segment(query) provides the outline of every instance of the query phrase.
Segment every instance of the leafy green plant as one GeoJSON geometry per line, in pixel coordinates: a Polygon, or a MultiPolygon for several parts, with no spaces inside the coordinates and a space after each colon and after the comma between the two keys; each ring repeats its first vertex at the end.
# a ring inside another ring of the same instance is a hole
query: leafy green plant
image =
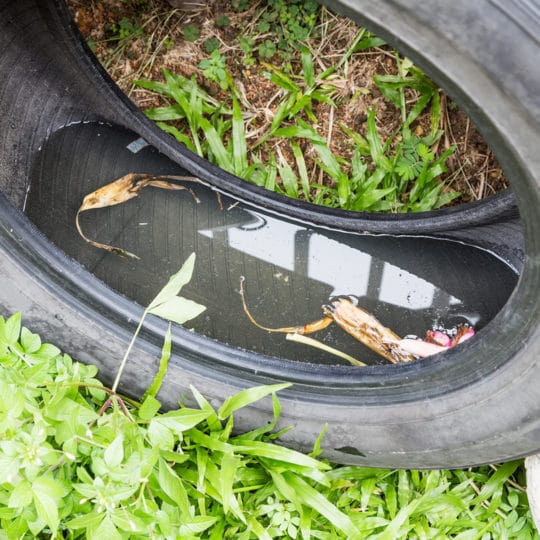
{"type": "Polygon", "coordinates": [[[276,46],[274,42],[268,39],[267,39],[258,45],[258,53],[261,58],[269,58],[276,54],[277,50],[276,46]]]}
{"type": "Polygon", "coordinates": [[[213,37],[206,39],[203,43],[203,47],[206,53],[210,54],[215,50],[219,49],[219,45],[220,43],[218,39],[214,37],[213,37]]]}
{"type": "MultiPolygon", "coordinates": [[[[115,392],[120,381],[124,369],[127,363],[128,357],[148,314],[155,315],[178,324],[182,324],[196,317],[205,310],[205,307],[191,300],[178,296],[181,290],[191,279],[193,273],[195,261],[195,252],[186,261],[180,270],[174,275],[170,279],[166,286],[161,290],[144,311],[130,343],[120,364],[116,378],[112,386],[112,391],[115,392]]],[[[169,347],[171,343],[166,341],[169,347]]]]}
{"type": "Polygon", "coordinates": [[[216,22],[216,26],[219,26],[217,27],[222,28],[228,26],[230,23],[231,22],[229,17],[225,15],[221,15],[217,17],[216,22]]]}
{"type": "Polygon", "coordinates": [[[182,33],[185,39],[190,42],[195,42],[200,36],[200,30],[198,26],[194,24],[189,24],[185,26],[184,26],[182,30],[182,33]]]}
{"type": "Polygon", "coordinates": [[[220,54],[219,49],[210,47],[211,51],[210,57],[199,62],[199,67],[202,71],[205,78],[218,83],[223,90],[226,90],[234,85],[232,79],[226,68],[226,60],[224,56],[220,54]]]}
{"type": "Polygon", "coordinates": [[[193,404],[163,413],[156,397],[159,382],[140,403],[118,395],[96,380],[97,368],[76,362],[22,326],[19,313],[0,323],[0,538],[133,539],[208,538],[212,539],[329,538],[366,539],[463,538],[539,540],[528,509],[521,461],[463,471],[402,471],[333,466],[317,458],[322,440],[316,440],[312,457],[278,445],[275,441],[283,431],[275,431],[281,408],[275,393],[287,387],[283,384],[246,389],[227,399],[216,409],[193,387],[193,404]],[[246,433],[233,433],[234,415],[240,409],[268,396],[273,399],[273,421],[246,433]]]}
{"type": "Polygon", "coordinates": [[[255,41],[252,37],[246,36],[241,36],[238,41],[238,45],[243,54],[242,63],[247,67],[254,65],[256,61],[254,55],[255,41]]]}
{"type": "Polygon", "coordinates": [[[191,277],[195,258],[193,254],[147,307],[119,369],[113,390],[98,382],[96,366],[80,364],[21,325],[20,313],[0,322],[0,538],[124,539],[231,538],[249,539],[300,538],[394,539],[452,537],[539,539],[529,514],[520,461],[468,471],[397,471],[333,466],[319,458],[324,428],[309,456],[275,443],[288,428],[275,431],[282,409],[275,394],[291,385],[287,383],[245,389],[226,399],[217,409],[192,386],[192,405],[180,404],[180,409],[163,412],[157,398],[171,352],[171,330],[167,332],[157,375],[140,402],[118,395],[115,389],[132,346],[147,313],[182,323],[198,314],[202,307],[177,295],[191,277]],[[273,420],[246,433],[233,433],[235,412],[269,396],[273,402],[273,420]]]}
{"type": "Polygon", "coordinates": [[[113,39],[118,40],[133,39],[138,36],[142,35],[142,29],[137,22],[133,22],[124,17],[117,23],[113,23],[111,26],[111,30],[114,34],[113,39]]]}
{"type": "MultiPolygon", "coordinates": [[[[291,57],[298,43],[303,42],[315,33],[320,6],[315,0],[265,0],[257,5],[255,16],[257,21],[256,32],[249,34],[250,39],[261,42],[256,47],[261,58],[269,58],[278,53],[281,57],[286,59],[291,57]],[[267,37],[269,32],[273,33],[271,39],[267,37]]],[[[249,8],[250,2],[241,0],[232,0],[231,4],[235,11],[244,11],[249,8]]]]}
{"type": "MultiPolygon", "coordinates": [[[[376,84],[386,97],[401,110],[402,122],[397,131],[383,141],[376,124],[376,110],[368,111],[364,135],[341,124],[341,128],[351,142],[351,158],[346,160],[333,154],[328,139],[319,134],[316,109],[323,105],[334,109],[337,90],[333,83],[336,73],[355,51],[362,50],[380,41],[362,29],[339,63],[320,72],[316,70],[312,52],[305,46],[298,46],[300,76],[262,61],[267,77],[278,89],[279,97],[273,110],[271,120],[257,140],[248,142],[247,136],[250,111],[242,111],[243,98],[227,69],[225,58],[217,49],[199,64],[205,78],[220,84],[222,89],[232,94],[231,106],[216,103],[195,81],[165,72],[166,83],[135,82],[140,85],[173,99],[177,104],[146,111],[150,117],[161,122],[160,126],[189,148],[228,171],[265,188],[314,203],[356,211],[411,212],[434,210],[449,203],[458,196],[458,192],[445,190],[440,178],[446,171],[446,161],[454,151],[453,146],[438,154],[436,150],[443,131],[438,130],[440,111],[439,91],[432,82],[407,60],[399,60],[399,75],[376,78],[376,84]],[[413,125],[421,114],[430,118],[430,132],[422,137],[413,132],[413,125]],[[415,91],[417,98],[412,106],[408,106],[404,95],[415,91]],[[182,122],[174,126],[164,122],[177,120],[182,122]],[[313,179],[326,177],[324,183],[313,179]],[[306,155],[311,163],[308,170],[306,155]]],[[[246,55],[253,43],[246,41],[246,55]]]]}

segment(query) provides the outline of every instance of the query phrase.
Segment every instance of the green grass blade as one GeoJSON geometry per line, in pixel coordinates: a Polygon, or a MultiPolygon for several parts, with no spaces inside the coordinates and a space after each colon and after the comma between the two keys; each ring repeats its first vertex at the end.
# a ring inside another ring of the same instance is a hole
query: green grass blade
{"type": "Polygon", "coordinates": [[[283,157],[283,162],[277,165],[279,174],[284,188],[287,195],[292,198],[298,198],[298,180],[293,170],[283,157]]]}
{"type": "Polygon", "coordinates": [[[431,100],[435,92],[433,91],[422,94],[410,111],[404,124],[404,127],[409,127],[418,117],[424,110],[431,100]]]}
{"type": "Polygon", "coordinates": [[[272,538],[269,534],[264,528],[255,518],[251,517],[247,521],[251,529],[256,536],[260,540],[272,540],[272,538]]]}
{"type": "Polygon", "coordinates": [[[236,472],[240,464],[240,460],[232,454],[225,454],[221,460],[220,483],[220,493],[223,503],[223,509],[225,514],[229,513],[230,505],[230,501],[234,499],[233,488],[236,472]]]}
{"type": "MultiPolygon", "coordinates": [[[[274,392],[272,395],[273,407],[273,420],[265,425],[261,426],[241,435],[239,438],[241,440],[260,440],[260,437],[269,433],[274,430],[280,415],[281,411],[281,405],[277,396],[274,392]]],[[[234,439],[230,442],[234,442],[238,439],[234,439]]]]}
{"type": "Polygon", "coordinates": [[[291,148],[296,161],[297,169],[299,173],[300,182],[305,199],[309,202],[310,198],[310,186],[309,177],[303,153],[299,144],[295,140],[291,140],[290,143],[291,148]]]}
{"type": "Polygon", "coordinates": [[[274,135],[277,137],[290,138],[305,138],[314,143],[326,144],[325,140],[314,128],[314,127],[303,121],[299,120],[297,125],[281,128],[275,131],[274,135]]]}
{"type": "Polygon", "coordinates": [[[299,500],[304,504],[314,509],[331,522],[334,527],[346,534],[348,539],[352,540],[355,539],[360,540],[362,536],[350,518],[340,510],[318,491],[312,487],[305,481],[293,474],[285,472],[282,477],[295,492],[299,500]]]}
{"type": "Polygon", "coordinates": [[[199,126],[203,129],[209,148],[209,150],[214,158],[216,163],[225,170],[234,174],[234,168],[233,161],[230,154],[227,151],[215,128],[210,123],[206,118],[201,117],[199,120],[199,126]]]}
{"type": "Polygon", "coordinates": [[[384,156],[384,148],[377,129],[376,124],[376,113],[375,109],[370,109],[367,114],[367,125],[366,138],[368,142],[372,159],[377,165],[381,164],[382,160],[381,158],[384,156]]]}
{"type": "Polygon", "coordinates": [[[268,163],[267,167],[263,176],[263,184],[266,189],[273,191],[275,190],[276,186],[277,168],[273,154],[269,154],[268,163]]]}
{"type": "Polygon", "coordinates": [[[302,76],[308,88],[313,88],[315,85],[315,71],[314,66],[313,57],[310,51],[307,47],[301,47],[301,58],[302,72],[302,76]]]}
{"type": "Polygon", "coordinates": [[[152,382],[144,394],[142,399],[143,403],[147,397],[150,396],[155,397],[161,387],[164,378],[166,374],[171,353],[172,336],[171,331],[171,324],[169,324],[167,330],[164,340],[158,370],[152,382]]]}
{"type": "Polygon", "coordinates": [[[181,119],[185,118],[185,114],[183,110],[180,106],[175,105],[171,106],[167,106],[152,108],[145,111],[146,116],[152,120],[157,121],[169,121],[181,119]]]}
{"type": "Polygon", "coordinates": [[[337,182],[339,187],[341,181],[345,177],[338,160],[325,142],[324,143],[314,142],[313,145],[321,161],[319,164],[323,170],[337,182]]]}
{"type": "Polygon", "coordinates": [[[245,441],[239,440],[235,447],[235,451],[239,453],[261,457],[281,462],[285,464],[289,463],[310,469],[321,470],[328,470],[330,467],[324,463],[299,452],[284,447],[261,441],[255,441],[247,440],[245,441]]]}
{"type": "Polygon", "coordinates": [[[435,89],[432,96],[432,100],[430,121],[431,135],[436,135],[438,131],[439,125],[441,125],[441,106],[440,93],[438,89],[435,89]]]}
{"type": "Polygon", "coordinates": [[[271,394],[291,386],[291,383],[284,383],[280,384],[259,386],[251,388],[241,391],[235,395],[227,398],[218,411],[218,417],[221,419],[225,419],[231,415],[235,411],[251,404],[271,394]]]}
{"type": "Polygon", "coordinates": [[[217,414],[212,406],[208,401],[194,386],[190,385],[190,389],[200,409],[209,413],[209,415],[206,420],[209,427],[210,431],[219,431],[223,428],[217,414]]]}
{"type": "Polygon", "coordinates": [[[260,64],[271,71],[270,78],[271,81],[278,86],[291,93],[296,93],[300,91],[300,87],[289,77],[281,70],[271,64],[264,62],[260,64]]]}
{"type": "Polygon", "coordinates": [[[233,157],[234,171],[236,175],[241,176],[245,173],[248,167],[247,156],[248,153],[245,135],[245,126],[241,110],[237,100],[233,95],[232,135],[233,157]]]}
{"type": "Polygon", "coordinates": [[[198,153],[198,151],[192,140],[188,136],[181,132],[175,127],[158,121],[157,125],[164,131],[168,133],[174,137],[177,141],[183,144],[190,150],[195,153],[198,153]]]}
{"type": "Polygon", "coordinates": [[[368,142],[362,135],[355,131],[351,129],[342,122],[339,125],[342,131],[347,135],[348,135],[353,142],[355,146],[355,150],[357,150],[361,155],[366,156],[370,156],[370,147],[368,142]]]}
{"type": "Polygon", "coordinates": [[[497,490],[501,489],[504,484],[512,475],[520,465],[520,461],[511,461],[497,467],[497,470],[484,485],[474,502],[476,504],[482,503],[491,497],[497,490]]]}
{"type": "Polygon", "coordinates": [[[391,194],[395,192],[395,187],[390,187],[392,188],[376,189],[367,190],[358,195],[354,200],[352,204],[352,209],[356,211],[367,211],[374,206],[377,202],[391,194]]]}
{"type": "Polygon", "coordinates": [[[168,97],[173,97],[168,84],[160,82],[143,80],[136,80],[132,82],[136,86],[150,90],[160,94],[170,96],[168,97]]]}

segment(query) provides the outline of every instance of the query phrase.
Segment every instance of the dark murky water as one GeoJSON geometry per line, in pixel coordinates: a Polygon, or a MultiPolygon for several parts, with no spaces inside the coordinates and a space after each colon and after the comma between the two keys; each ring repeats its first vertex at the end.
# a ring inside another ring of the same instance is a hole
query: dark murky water
{"type": "MultiPolygon", "coordinates": [[[[85,194],[129,172],[164,174],[186,174],[176,165],[124,129],[99,124],[79,124],[54,133],[36,158],[31,185],[24,211],[49,238],[113,288],[145,306],[193,251],[197,256],[194,278],[182,294],[207,306],[207,311],[187,326],[207,336],[240,347],[295,360],[329,363],[341,362],[320,351],[286,341],[284,334],[269,334],[254,327],[244,314],[238,292],[240,277],[245,275],[247,300],[254,316],[264,325],[276,327],[303,324],[321,317],[321,306],[333,296],[350,295],[358,298],[359,304],[400,335],[421,334],[434,325],[449,327],[466,322],[479,329],[495,316],[507,300],[517,282],[517,274],[501,260],[484,250],[454,242],[439,239],[357,235],[329,231],[281,218],[224,198],[224,210],[220,210],[215,193],[201,185],[193,187],[201,201],[198,205],[187,192],[145,188],[139,197],[119,206],[83,213],[80,221],[89,238],[119,246],[140,255],[140,260],[125,260],[86,245],[75,230],[75,214],[85,194]]],[[[385,362],[335,326],[313,336],[368,363],[385,362]]]]}

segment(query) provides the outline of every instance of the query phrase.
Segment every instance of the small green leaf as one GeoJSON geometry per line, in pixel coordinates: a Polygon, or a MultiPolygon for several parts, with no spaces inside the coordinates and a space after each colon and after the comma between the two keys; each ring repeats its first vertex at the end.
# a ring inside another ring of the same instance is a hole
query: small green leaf
{"type": "Polygon", "coordinates": [[[486,500],[494,494],[496,490],[501,488],[501,487],[506,481],[516,470],[520,465],[520,461],[512,461],[499,466],[497,470],[485,484],[482,488],[479,494],[474,501],[475,505],[486,500]]]}
{"type": "Polygon", "coordinates": [[[310,194],[309,177],[303,153],[299,145],[296,141],[292,140],[290,142],[291,149],[295,157],[296,163],[300,178],[300,181],[305,199],[308,201],[310,200],[310,194]]]}
{"type": "Polygon", "coordinates": [[[211,432],[212,431],[220,431],[222,427],[221,423],[214,409],[208,401],[194,386],[190,385],[190,389],[200,409],[209,413],[209,415],[206,420],[211,432]]]}
{"type": "Polygon", "coordinates": [[[147,109],[145,113],[149,118],[155,121],[168,121],[181,119],[186,117],[183,109],[179,105],[169,106],[159,107],[151,109],[147,109]]]}
{"type": "Polygon", "coordinates": [[[206,308],[206,307],[191,300],[181,297],[175,296],[148,310],[148,313],[158,316],[164,319],[172,321],[179,324],[183,324],[201,314],[206,308]]]}
{"type": "Polygon", "coordinates": [[[299,452],[277,445],[260,441],[250,441],[239,438],[234,441],[236,445],[236,452],[251,455],[268,458],[279,461],[293,464],[308,468],[324,470],[331,468],[324,463],[299,452]]]}
{"type": "Polygon", "coordinates": [[[31,490],[38,516],[50,527],[54,535],[57,532],[60,521],[58,511],[58,501],[65,495],[66,491],[65,487],[53,478],[52,475],[37,477],[32,483],[31,490]]]}
{"type": "Polygon", "coordinates": [[[138,414],[139,418],[143,420],[150,420],[155,417],[161,408],[161,404],[152,394],[148,394],[144,401],[139,409],[138,414]]]}
{"type": "Polygon", "coordinates": [[[345,533],[348,539],[355,539],[359,540],[363,537],[350,518],[342,512],[324,496],[302,479],[291,473],[285,472],[283,477],[287,483],[295,492],[299,500],[304,504],[314,509],[327,519],[337,528],[345,533]]]}
{"type": "Polygon", "coordinates": [[[277,165],[279,173],[281,179],[287,195],[292,198],[298,198],[298,183],[297,178],[293,170],[289,164],[285,162],[283,157],[283,163],[277,165]]]}
{"type": "Polygon", "coordinates": [[[229,510],[229,503],[233,496],[233,488],[236,471],[240,464],[240,460],[232,454],[228,453],[223,456],[221,463],[220,486],[220,492],[223,504],[224,513],[227,514],[229,510]]]}
{"type": "Polygon", "coordinates": [[[171,430],[173,432],[180,435],[185,431],[194,427],[205,420],[210,415],[210,411],[205,411],[185,408],[183,409],[170,411],[160,415],[152,419],[150,425],[157,424],[164,426],[171,430]]]}
{"type": "Polygon", "coordinates": [[[32,493],[30,484],[27,480],[23,480],[17,484],[9,496],[8,505],[9,508],[19,508],[21,509],[31,504],[32,500],[32,493]]]}
{"type": "Polygon", "coordinates": [[[159,459],[159,471],[158,475],[159,485],[166,495],[172,499],[176,504],[181,512],[185,515],[189,515],[189,502],[186,490],[181,479],[167,463],[163,459],[159,459]]]}
{"type": "Polygon", "coordinates": [[[121,431],[115,438],[108,446],[105,450],[104,455],[104,460],[107,465],[111,468],[115,468],[123,462],[124,456],[124,436],[121,431]]]}
{"type": "Polygon", "coordinates": [[[148,438],[152,446],[167,450],[173,450],[175,442],[175,438],[171,430],[160,422],[154,417],[150,422],[147,433],[148,434],[148,438]]]}
{"type": "Polygon", "coordinates": [[[191,279],[193,273],[196,257],[195,253],[192,253],[185,262],[179,271],[171,277],[166,285],[161,290],[152,301],[148,307],[149,311],[177,296],[181,290],[191,279]]]}
{"type": "Polygon", "coordinates": [[[38,334],[34,334],[27,329],[23,327],[21,331],[20,342],[26,353],[30,354],[38,352],[41,347],[41,340],[38,334]]]}
{"type": "Polygon", "coordinates": [[[215,161],[220,167],[229,172],[234,174],[234,165],[231,156],[226,149],[220,136],[216,130],[205,117],[201,117],[199,120],[199,126],[203,129],[209,148],[209,150],[215,161]]]}
{"type": "Polygon", "coordinates": [[[241,176],[244,174],[248,167],[247,156],[248,154],[246,141],[244,120],[243,119],[241,110],[237,100],[233,95],[233,106],[232,129],[233,155],[234,171],[236,175],[241,176]]]}
{"type": "Polygon", "coordinates": [[[122,540],[122,537],[111,518],[108,514],[103,514],[104,517],[99,525],[95,526],[89,526],[87,530],[87,539],[90,540],[122,540]]]}
{"type": "Polygon", "coordinates": [[[305,82],[308,87],[313,87],[315,84],[315,73],[314,66],[313,57],[310,51],[305,47],[301,47],[301,53],[302,75],[305,82]]]}
{"type": "Polygon", "coordinates": [[[179,528],[178,533],[181,537],[188,537],[193,538],[195,534],[201,533],[205,531],[214,525],[218,519],[217,517],[207,516],[194,516],[194,517],[187,519],[183,521],[179,528]]]}
{"type": "Polygon", "coordinates": [[[66,526],[71,529],[92,528],[97,527],[101,522],[105,514],[94,511],[88,514],[82,515],[70,520],[66,524],[66,526]]]}
{"type": "Polygon", "coordinates": [[[19,312],[13,315],[6,320],[0,318],[0,341],[6,344],[11,346],[16,344],[19,338],[21,331],[21,313],[19,312]]]}

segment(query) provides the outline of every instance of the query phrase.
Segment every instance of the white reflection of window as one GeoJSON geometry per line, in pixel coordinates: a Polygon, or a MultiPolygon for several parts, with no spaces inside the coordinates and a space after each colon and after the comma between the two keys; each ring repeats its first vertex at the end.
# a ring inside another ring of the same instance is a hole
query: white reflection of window
{"type": "Polygon", "coordinates": [[[329,285],[333,287],[332,296],[343,295],[365,296],[367,292],[372,257],[355,249],[323,236],[315,234],[310,239],[308,261],[308,277],[329,285]]]}
{"type": "MultiPolygon", "coordinates": [[[[242,227],[226,227],[230,247],[239,251],[287,270],[293,271],[295,258],[295,236],[297,232],[306,228],[278,220],[266,215],[263,222],[257,214],[253,214],[254,222],[242,227]]],[[[200,230],[199,233],[210,238],[214,238],[214,230],[200,230]]]]}
{"type": "Polygon", "coordinates": [[[383,269],[379,298],[382,301],[412,309],[418,309],[427,308],[431,306],[433,302],[435,290],[434,285],[419,277],[389,263],[385,263],[383,269]]]}

